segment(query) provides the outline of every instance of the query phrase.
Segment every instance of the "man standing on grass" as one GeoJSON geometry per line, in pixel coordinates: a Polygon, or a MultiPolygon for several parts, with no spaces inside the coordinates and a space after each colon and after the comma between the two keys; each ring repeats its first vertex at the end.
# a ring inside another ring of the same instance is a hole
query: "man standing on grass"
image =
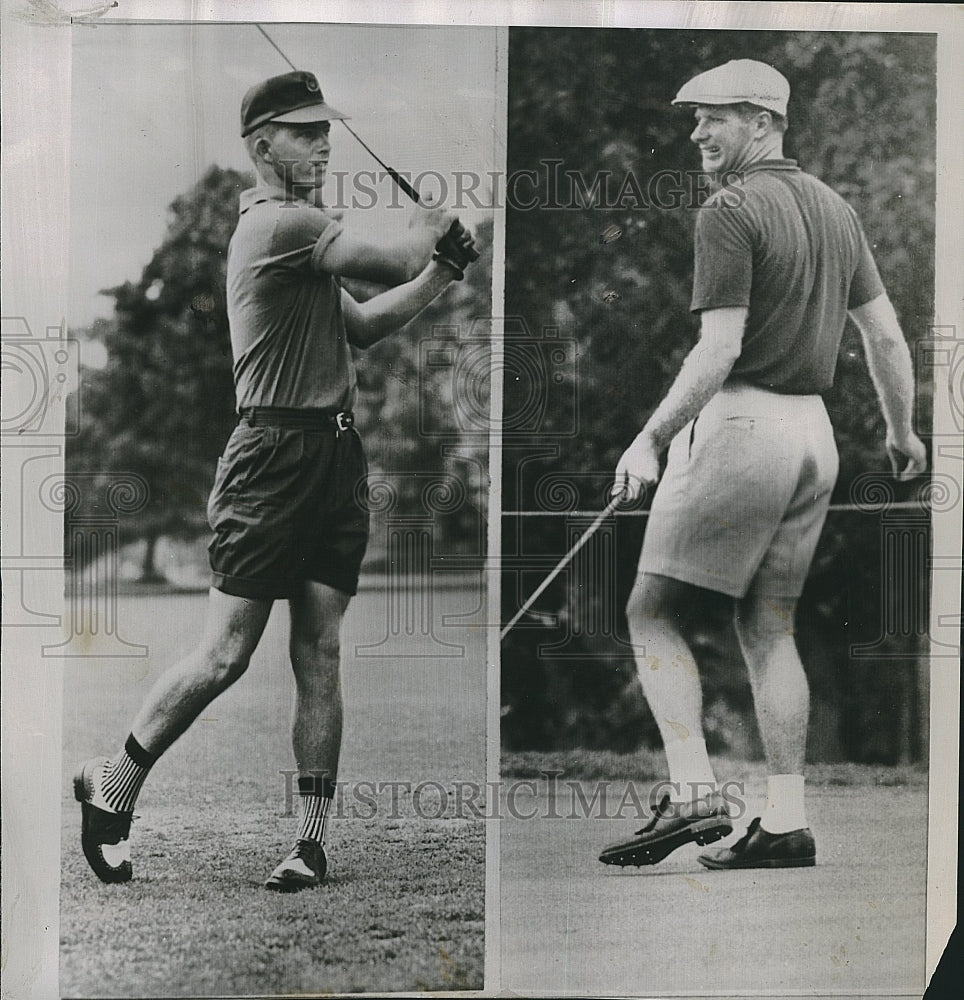
{"type": "Polygon", "coordinates": [[[241,193],[240,218],[228,251],[227,297],[239,421],[220,460],[207,511],[214,535],[209,548],[213,579],[204,634],[198,650],[160,677],[135,719],[125,745],[114,757],[88,759],[74,779],[75,796],[82,804],[82,847],[93,872],[104,882],[126,882],[133,876],[128,839],[136,797],[152,766],[212,701],[242,676],[261,637],[275,600],[288,600],[290,612],[290,656],[296,682],[293,739],[303,813],[295,847],[265,882],[268,889],[288,892],[320,884],[328,867],[323,845],[326,820],[334,792],[342,736],[342,704],[339,671],[339,629],[350,598],[355,592],[369,533],[364,488],[367,466],[351,412],[357,386],[349,345],[366,348],[405,324],[436,298],[475,256],[472,235],[444,210],[416,207],[408,232],[393,244],[376,245],[352,235],[322,203],[321,191],[331,150],[330,121],[347,117],[326,104],[313,74],[293,71],[264,81],[247,92],[241,107],[242,136],[257,173],[257,187],[241,193]],[[394,286],[362,304],[341,287],[339,278],[356,278],[394,286]]]}
{"type": "Polygon", "coordinates": [[[701,335],[668,393],[617,465],[614,488],[632,496],[659,479],[659,454],[669,445],[666,470],[653,501],[636,581],[626,610],[641,683],[660,730],[669,764],[671,793],[661,798],[649,823],[632,838],[605,848],[599,860],[619,866],[654,864],[685,843],[711,844],[733,830],[703,739],[701,687],[688,637],[706,589],[733,597],[735,628],[748,669],[769,772],[765,810],[734,845],[702,854],[699,862],[712,869],[812,866],[817,853],[804,808],[804,766],[809,706],[808,684],[793,637],[794,614],[822,528],[839,467],[835,442],[821,396],[832,384],[838,349],[848,314],[858,326],[887,428],[886,448],[898,478],[908,479],[926,470],[926,451],[911,427],[914,389],[910,355],[856,215],[838,195],[782,155],[790,84],[772,66],[752,60],[736,60],[698,75],[682,88],[672,103],[695,107],[696,126],[690,138],[700,149],[703,170],[725,180],[741,179],[739,201],[719,190],[697,214],[692,309],[700,315],[701,335]]]}

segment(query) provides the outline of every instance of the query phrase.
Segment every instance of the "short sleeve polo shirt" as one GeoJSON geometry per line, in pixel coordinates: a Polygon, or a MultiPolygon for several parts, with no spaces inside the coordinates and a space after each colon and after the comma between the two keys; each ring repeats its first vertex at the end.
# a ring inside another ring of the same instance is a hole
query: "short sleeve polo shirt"
{"type": "Polygon", "coordinates": [[[229,246],[227,264],[227,299],[238,409],[257,406],[343,410],[352,409],[356,390],[356,378],[342,314],[339,279],[321,269],[321,257],[342,230],[340,223],[325,211],[270,187],[258,187],[241,193],[240,218],[229,246]]]}
{"type": "Polygon", "coordinates": [[[699,211],[696,224],[693,311],[732,306],[749,308],[741,354],[731,374],[769,390],[793,394],[822,393],[831,387],[847,312],[879,296],[884,289],[855,211],[837,194],[814,177],[801,171],[794,160],[760,161],[744,171],[741,184],[717,192],[699,211]]]}

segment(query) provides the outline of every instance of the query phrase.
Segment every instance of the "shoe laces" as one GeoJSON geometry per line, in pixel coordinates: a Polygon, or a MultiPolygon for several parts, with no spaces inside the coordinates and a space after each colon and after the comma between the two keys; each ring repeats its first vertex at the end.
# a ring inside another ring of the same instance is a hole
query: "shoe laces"
{"type": "Polygon", "coordinates": [[[312,869],[316,866],[321,845],[314,841],[307,839],[298,839],[289,857],[293,859],[299,859],[306,862],[312,869]]]}
{"type": "Polygon", "coordinates": [[[658,822],[667,811],[670,801],[670,795],[664,794],[655,807],[651,816],[646,825],[636,832],[636,836],[653,830],[658,822]]]}

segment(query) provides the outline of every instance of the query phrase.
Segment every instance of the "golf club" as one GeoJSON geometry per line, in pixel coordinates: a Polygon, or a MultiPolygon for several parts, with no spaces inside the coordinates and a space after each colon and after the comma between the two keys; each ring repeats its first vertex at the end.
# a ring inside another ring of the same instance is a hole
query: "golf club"
{"type": "MultiPolygon", "coordinates": [[[[343,118],[341,122],[349,132],[369,154],[386,172],[399,188],[413,201],[418,205],[422,202],[416,189],[395,170],[384,162],[343,118]]],[[[278,45],[260,24],[254,25],[291,68],[297,72],[297,68],[278,45]]],[[[478,260],[479,252],[472,250],[472,260],[478,260]]]]}
{"type": "Polygon", "coordinates": [[[616,509],[620,503],[625,491],[622,490],[615,494],[604,509],[599,513],[590,526],[519,609],[509,622],[504,626],[500,633],[500,640],[504,639],[518,621],[528,612],[539,597],[573,558],[585,545],[602,524],[616,509]]]}

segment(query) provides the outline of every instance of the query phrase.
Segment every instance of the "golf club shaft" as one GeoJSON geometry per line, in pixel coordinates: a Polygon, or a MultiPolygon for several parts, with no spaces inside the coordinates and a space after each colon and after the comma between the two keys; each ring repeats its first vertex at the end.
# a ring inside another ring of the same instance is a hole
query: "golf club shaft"
{"type": "MultiPolygon", "coordinates": [[[[388,174],[403,192],[415,203],[420,203],[419,195],[412,185],[407,181],[395,170],[389,166],[369,147],[346,121],[342,120],[342,123],[349,132],[388,174]]],[[[298,69],[260,24],[254,25],[268,42],[280,55],[293,71],[298,69]]]]}
{"type": "Polygon", "coordinates": [[[600,512],[590,526],[533,593],[500,632],[500,639],[504,639],[511,629],[532,606],[535,602],[599,528],[607,517],[611,515],[619,505],[623,494],[621,492],[614,495],[603,511],[600,512]]]}
{"type": "Polygon", "coordinates": [[[260,24],[256,24],[255,26],[261,33],[272,47],[277,51],[293,71],[297,71],[297,68],[291,61],[260,24]]]}
{"type": "Polygon", "coordinates": [[[420,203],[420,198],[415,188],[391,167],[386,164],[374,152],[348,124],[343,118],[342,123],[346,129],[350,132],[359,143],[388,174],[398,186],[410,199],[416,203],[420,203]]]}

